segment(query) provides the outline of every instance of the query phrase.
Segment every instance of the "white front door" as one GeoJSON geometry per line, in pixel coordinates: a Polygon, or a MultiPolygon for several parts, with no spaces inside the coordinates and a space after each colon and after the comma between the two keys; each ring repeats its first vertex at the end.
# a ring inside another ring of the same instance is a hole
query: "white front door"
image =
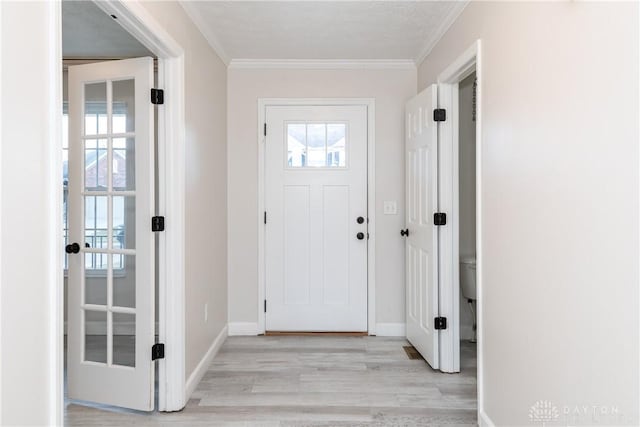
{"type": "Polygon", "coordinates": [[[265,169],[265,203],[266,331],[367,331],[367,106],[266,106],[265,169]]]}
{"type": "Polygon", "coordinates": [[[151,349],[154,342],[154,238],[150,228],[153,211],[154,182],[153,151],[154,147],[153,106],[150,101],[150,91],[153,81],[153,61],[150,57],[69,67],[69,145],[68,244],[65,249],[68,255],[68,352],[67,361],[69,398],[90,401],[148,411],[154,409],[154,368],[151,358],[151,349]]]}
{"type": "Polygon", "coordinates": [[[438,260],[437,229],[434,223],[434,214],[437,208],[437,170],[438,160],[437,137],[437,124],[433,118],[433,113],[437,106],[437,86],[432,85],[410,100],[406,106],[406,145],[405,149],[406,169],[406,229],[403,233],[408,233],[406,240],[406,330],[407,338],[434,369],[439,369],[438,332],[435,328],[435,319],[438,315],[438,260]]]}

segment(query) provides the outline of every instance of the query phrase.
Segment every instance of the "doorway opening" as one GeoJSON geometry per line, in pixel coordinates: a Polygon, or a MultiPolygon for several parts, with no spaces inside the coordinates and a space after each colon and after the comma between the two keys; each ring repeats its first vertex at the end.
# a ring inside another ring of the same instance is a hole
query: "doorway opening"
{"type": "Polygon", "coordinates": [[[167,411],[183,409],[186,401],[184,367],[184,95],[183,50],[150,16],[141,5],[112,0],[104,2],[62,2],[63,66],[63,96],[58,100],[63,106],[63,177],[64,196],[59,206],[63,214],[63,227],[59,233],[65,252],[63,290],[64,310],[58,310],[65,331],[60,331],[58,400],[61,420],[67,394],[67,368],[75,368],[74,397],[85,404],[113,404],[126,408],[167,411]],[[116,377],[141,379],[150,397],[141,397],[139,393],[119,393],[106,383],[117,382],[116,377]],[[150,102],[149,91],[157,86],[171,94],[171,103],[150,102]],[[171,217],[171,227],[165,231],[152,230],[151,219],[155,215],[171,217]],[[112,368],[106,381],[100,381],[98,370],[112,368]],[[155,344],[166,344],[165,358],[159,357],[161,347],[155,344]],[[74,74],[73,82],[69,83],[69,74],[74,74]],[[141,348],[139,342],[149,343],[141,348]]]}
{"type": "Polygon", "coordinates": [[[400,234],[405,237],[407,268],[406,276],[407,338],[433,369],[451,373],[477,374],[479,406],[482,398],[482,315],[481,268],[482,263],[481,198],[475,196],[481,194],[481,95],[480,42],[477,41],[439,75],[438,80],[409,101],[406,108],[407,131],[405,152],[406,162],[406,228],[400,234]]]}
{"type": "Polygon", "coordinates": [[[481,421],[483,416],[482,325],[482,140],[482,90],[481,45],[479,39],[467,49],[438,76],[438,105],[450,114],[450,119],[442,123],[439,130],[439,144],[442,148],[439,159],[439,199],[440,209],[451,213],[450,227],[444,227],[439,232],[440,275],[439,292],[440,312],[451,319],[449,330],[441,331],[440,342],[441,367],[444,372],[459,372],[466,369],[476,370],[477,375],[478,417],[481,421]]]}

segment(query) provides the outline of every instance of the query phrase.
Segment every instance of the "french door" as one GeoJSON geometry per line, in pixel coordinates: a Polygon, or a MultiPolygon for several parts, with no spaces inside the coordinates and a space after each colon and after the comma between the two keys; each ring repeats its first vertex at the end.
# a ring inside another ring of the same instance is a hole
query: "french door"
{"type": "Polygon", "coordinates": [[[367,331],[367,106],[266,106],[265,169],[265,223],[266,331],[367,331]]]}
{"type": "Polygon", "coordinates": [[[405,146],[406,200],[406,228],[402,234],[406,236],[406,337],[434,369],[439,369],[439,334],[435,327],[435,319],[438,315],[438,242],[437,227],[434,223],[434,214],[437,210],[438,184],[438,163],[437,124],[432,117],[437,105],[437,85],[432,85],[410,100],[406,106],[406,142],[405,146]]]}
{"type": "Polygon", "coordinates": [[[154,145],[153,106],[149,100],[153,79],[153,60],[148,57],[69,67],[69,125],[68,244],[65,249],[68,257],[68,344],[67,369],[69,398],[89,401],[147,411],[154,409],[154,369],[151,358],[151,350],[154,343],[154,241],[150,226],[154,205],[154,145]]]}

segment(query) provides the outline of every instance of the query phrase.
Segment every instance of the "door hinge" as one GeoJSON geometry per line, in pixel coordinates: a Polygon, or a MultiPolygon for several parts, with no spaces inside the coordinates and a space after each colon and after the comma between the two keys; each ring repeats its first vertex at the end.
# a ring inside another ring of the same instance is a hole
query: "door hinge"
{"type": "Polygon", "coordinates": [[[434,225],[439,226],[447,225],[446,224],[446,213],[438,212],[436,213],[434,213],[434,225]]]}
{"type": "Polygon", "coordinates": [[[165,220],[164,216],[155,216],[153,217],[152,218],[152,227],[151,227],[153,232],[160,232],[165,230],[165,220]]]}
{"type": "Polygon", "coordinates": [[[266,314],[267,310],[267,301],[265,298],[264,303],[264,311],[266,314]]]}
{"type": "Polygon", "coordinates": [[[264,215],[264,224],[267,224],[267,213],[265,210],[264,215]]]}
{"type": "Polygon", "coordinates": [[[152,346],[152,356],[151,354],[152,361],[154,361],[158,359],[164,359],[165,357],[165,352],[164,343],[157,343],[152,346]]]}
{"type": "Polygon", "coordinates": [[[264,124],[263,133],[265,137],[267,134],[267,125],[265,122],[264,124]]]}
{"type": "Polygon", "coordinates": [[[434,109],[433,114],[433,120],[436,122],[441,122],[446,121],[446,110],[444,109],[434,109]]]}
{"type": "Polygon", "coordinates": [[[443,330],[447,328],[447,321],[446,317],[435,317],[434,322],[435,326],[433,327],[437,330],[443,330]]]}
{"type": "Polygon", "coordinates": [[[155,105],[160,105],[164,104],[164,91],[165,90],[152,88],[151,91],[151,103],[155,105]]]}

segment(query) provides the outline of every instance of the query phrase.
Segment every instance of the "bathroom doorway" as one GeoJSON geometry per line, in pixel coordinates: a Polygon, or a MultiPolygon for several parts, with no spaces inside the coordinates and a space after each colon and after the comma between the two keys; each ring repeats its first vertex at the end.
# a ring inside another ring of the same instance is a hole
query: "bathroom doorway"
{"type": "Polygon", "coordinates": [[[460,293],[459,304],[460,359],[460,370],[476,370],[476,347],[477,339],[476,304],[477,300],[476,285],[476,118],[477,96],[477,77],[475,71],[458,83],[458,211],[458,249],[459,257],[458,280],[460,293]]]}

